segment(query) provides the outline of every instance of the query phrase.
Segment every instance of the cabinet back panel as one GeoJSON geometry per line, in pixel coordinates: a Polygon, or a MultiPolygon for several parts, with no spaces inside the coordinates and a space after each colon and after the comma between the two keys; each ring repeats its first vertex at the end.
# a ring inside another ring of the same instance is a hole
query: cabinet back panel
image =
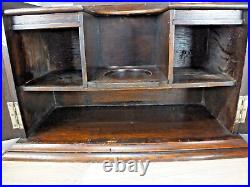
{"type": "Polygon", "coordinates": [[[206,57],[207,50],[207,46],[209,30],[208,28],[199,26],[194,27],[188,26],[176,26],[175,35],[174,66],[175,67],[179,67],[202,66],[202,63],[207,60],[203,58],[206,57]]]}
{"type": "Polygon", "coordinates": [[[55,92],[56,106],[67,106],[100,105],[127,105],[132,104],[130,105],[137,104],[143,105],[154,104],[160,104],[158,105],[167,104],[200,104],[202,100],[202,95],[203,89],[171,89],[167,90],[138,90],[116,91],[110,91],[76,92],[55,92]]]}
{"type": "Polygon", "coordinates": [[[211,73],[221,73],[229,75],[234,78],[233,72],[235,68],[235,63],[232,62],[231,55],[235,50],[233,41],[236,39],[241,37],[239,34],[244,26],[240,25],[232,26],[176,26],[175,37],[175,48],[174,67],[180,67],[201,68],[211,73]]]}
{"type": "Polygon", "coordinates": [[[152,58],[155,48],[155,42],[157,37],[156,32],[157,25],[156,18],[151,16],[149,17],[142,17],[98,17],[99,30],[96,32],[99,32],[95,41],[99,43],[100,51],[100,61],[97,65],[102,67],[113,66],[118,66],[151,65],[155,63],[152,58]]]}

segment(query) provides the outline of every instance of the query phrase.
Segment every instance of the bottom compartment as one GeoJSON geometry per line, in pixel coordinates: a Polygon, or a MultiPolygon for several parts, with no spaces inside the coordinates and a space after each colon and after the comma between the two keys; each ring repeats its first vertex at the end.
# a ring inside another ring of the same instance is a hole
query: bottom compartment
{"type": "Polygon", "coordinates": [[[110,143],[148,143],[171,142],[183,142],[222,139],[233,135],[218,123],[216,119],[207,111],[205,107],[198,105],[168,105],[166,106],[101,106],[79,107],[68,107],[56,108],[37,128],[33,128],[29,135],[28,140],[33,142],[54,143],[88,143],[93,144],[97,143],[101,144],[110,143]]]}
{"type": "Polygon", "coordinates": [[[248,154],[247,143],[238,136],[232,134],[222,126],[218,122],[203,106],[197,105],[169,105],[167,106],[118,106],[64,107],[55,109],[38,127],[34,128],[27,139],[22,139],[16,144],[3,156],[3,160],[8,161],[32,161],[75,162],[102,162],[105,160],[122,159],[123,161],[134,160],[165,161],[176,161],[233,158],[247,157],[248,154]]]}

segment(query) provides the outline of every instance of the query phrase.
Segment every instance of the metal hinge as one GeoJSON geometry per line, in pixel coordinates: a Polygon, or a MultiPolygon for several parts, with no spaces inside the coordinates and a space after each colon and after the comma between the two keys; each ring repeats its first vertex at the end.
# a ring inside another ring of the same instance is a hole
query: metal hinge
{"type": "Polygon", "coordinates": [[[240,96],[239,99],[238,104],[236,117],[235,122],[237,124],[241,123],[245,123],[247,113],[248,107],[248,96],[240,96]]]}
{"type": "Polygon", "coordinates": [[[22,120],[21,115],[19,108],[18,102],[7,102],[7,104],[11,120],[13,129],[24,129],[22,120]]]}

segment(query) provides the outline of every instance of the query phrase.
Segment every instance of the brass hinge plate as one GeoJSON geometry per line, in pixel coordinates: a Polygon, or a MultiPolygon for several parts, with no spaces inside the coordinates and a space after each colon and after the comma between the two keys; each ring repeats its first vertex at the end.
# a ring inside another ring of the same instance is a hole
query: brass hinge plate
{"type": "Polygon", "coordinates": [[[7,102],[7,104],[11,120],[13,129],[24,129],[22,120],[20,111],[19,107],[18,102],[7,102]]]}
{"type": "Polygon", "coordinates": [[[241,123],[245,123],[246,118],[247,114],[248,106],[248,96],[240,96],[239,99],[238,104],[236,117],[235,122],[237,124],[241,123]]]}

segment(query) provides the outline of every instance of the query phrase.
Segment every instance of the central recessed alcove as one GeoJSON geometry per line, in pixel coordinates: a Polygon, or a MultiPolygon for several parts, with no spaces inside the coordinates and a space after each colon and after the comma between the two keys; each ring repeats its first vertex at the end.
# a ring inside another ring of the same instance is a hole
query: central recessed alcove
{"type": "Polygon", "coordinates": [[[168,73],[168,26],[169,22],[168,17],[169,13],[165,11],[165,13],[149,15],[144,14],[138,15],[132,15],[128,16],[124,15],[106,16],[97,16],[89,15],[85,21],[86,55],[88,60],[87,67],[89,86],[100,86],[112,83],[116,84],[123,83],[136,83],[136,85],[140,85],[142,83],[156,84],[168,81],[167,80],[168,73]]]}

